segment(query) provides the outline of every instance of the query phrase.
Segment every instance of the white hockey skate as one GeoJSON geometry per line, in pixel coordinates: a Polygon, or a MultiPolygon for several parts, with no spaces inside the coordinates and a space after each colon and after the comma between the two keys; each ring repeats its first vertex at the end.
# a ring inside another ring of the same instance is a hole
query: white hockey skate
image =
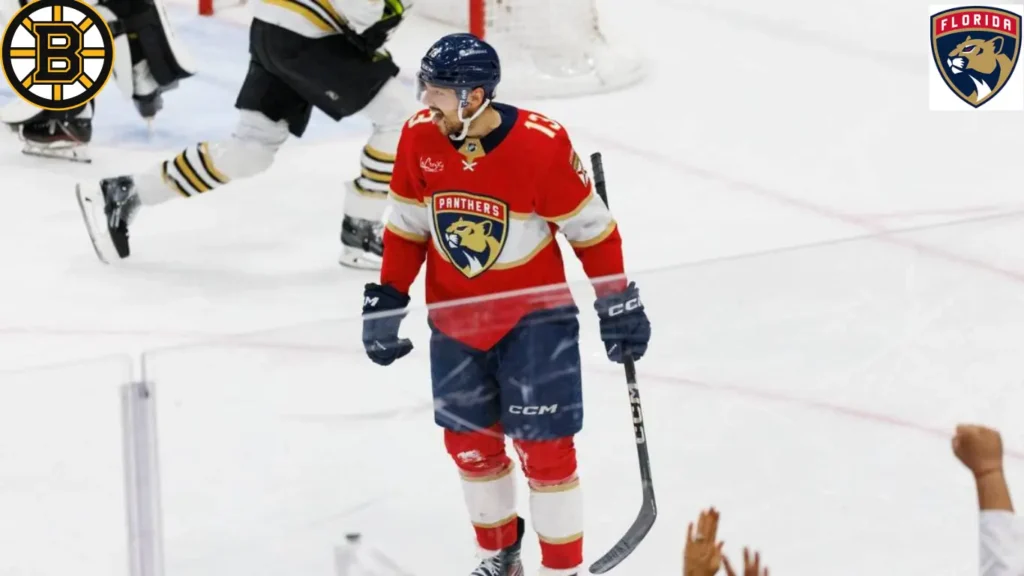
{"type": "Polygon", "coordinates": [[[338,262],[343,266],[366,270],[377,270],[381,268],[383,252],[383,223],[360,219],[345,215],[343,220],[341,234],[342,252],[338,262]]]}
{"type": "Polygon", "coordinates": [[[366,270],[379,270],[382,264],[383,254],[383,233],[388,211],[386,196],[382,194],[369,195],[353,180],[344,183],[345,192],[344,213],[340,236],[342,247],[339,263],[347,267],[366,270]]]}

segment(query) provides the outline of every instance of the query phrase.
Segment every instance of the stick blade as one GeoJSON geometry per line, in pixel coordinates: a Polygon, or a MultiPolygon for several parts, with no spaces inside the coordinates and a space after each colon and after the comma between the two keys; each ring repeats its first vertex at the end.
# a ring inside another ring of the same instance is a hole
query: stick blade
{"type": "Polygon", "coordinates": [[[611,570],[624,560],[636,549],[652,528],[657,518],[657,510],[652,494],[645,494],[644,503],[635,521],[619,541],[603,556],[589,566],[590,574],[602,574],[611,570]]]}

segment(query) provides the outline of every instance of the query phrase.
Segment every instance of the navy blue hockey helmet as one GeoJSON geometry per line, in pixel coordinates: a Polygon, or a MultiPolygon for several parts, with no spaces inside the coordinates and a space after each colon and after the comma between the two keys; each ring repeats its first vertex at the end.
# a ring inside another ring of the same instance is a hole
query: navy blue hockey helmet
{"type": "Polygon", "coordinates": [[[444,36],[433,44],[421,61],[420,69],[417,76],[419,94],[424,90],[423,83],[456,90],[461,104],[465,106],[470,92],[477,88],[482,88],[486,99],[492,100],[501,76],[500,63],[497,52],[491,45],[471,34],[465,33],[457,33],[444,36]]]}

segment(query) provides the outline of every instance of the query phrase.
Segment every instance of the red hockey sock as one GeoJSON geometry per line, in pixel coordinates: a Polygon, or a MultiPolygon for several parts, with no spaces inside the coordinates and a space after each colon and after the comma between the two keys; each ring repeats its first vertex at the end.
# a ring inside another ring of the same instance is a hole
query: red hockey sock
{"type": "Polygon", "coordinates": [[[554,485],[538,485],[531,483],[530,506],[533,526],[538,535],[541,551],[543,574],[575,574],[583,561],[583,535],[582,496],[578,479],[574,478],[566,482],[554,485]]]}
{"type": "Polygon", "coordinates": [[[445,445],[460,470],[465,501],[472,521],[482,556],[491,556],[514,543],[517,536],[517,522],[514,465],[505,453],[504,440],[500,427],[496,426],[486,430],[467,432],[445,431],[445,445]]]}
{"type": "Polygon", "coordinates": [[[548,441],[516,441],[516,446],[531,486],[530,505],[532,525],[539,538],[542,556],[541,574],[551,576],[574,575],[583,563],[583,504],[579,481],[576,475],[576,460],[574,444],[572,437],[548,441]]]}

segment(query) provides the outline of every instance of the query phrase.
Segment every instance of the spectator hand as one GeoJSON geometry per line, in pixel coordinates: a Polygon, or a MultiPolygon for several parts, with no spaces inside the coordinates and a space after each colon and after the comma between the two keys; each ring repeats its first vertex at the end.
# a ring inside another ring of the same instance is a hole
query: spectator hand
{"type": "Polygon", "coordinates": [[[958,425],[952,443],[953,452],[960,461],[974,474],[975,478],[980,478],[989,474],[1002,471],[1003,453],[1000,433],[995,430],[981,426],[971,425],[958,425]]]}
{"type": "Polygon", "coordinates": [[[689,523],[684,551],[684,576],[712,576],[718,572],[722,561],[722,548],[724,543],[720,542],[716,543],[717,529],[719,513],[712,507],[710,510],[702,512],[699,517],[695,534],[693,523],[689,523]]]}
{"type": "MultiPolygon", "coordinates": [[[[759,553],[755,552],[752,559],[750,556],[749,549],[744,548],[744,567],[743,576],[769,576],[769,572],[767,566],[762,570],[760,566],[760,560],[759,553]]],[[[730,564],[727,558],[723,558],[727,576],[738,576],[730,564]]]]}

